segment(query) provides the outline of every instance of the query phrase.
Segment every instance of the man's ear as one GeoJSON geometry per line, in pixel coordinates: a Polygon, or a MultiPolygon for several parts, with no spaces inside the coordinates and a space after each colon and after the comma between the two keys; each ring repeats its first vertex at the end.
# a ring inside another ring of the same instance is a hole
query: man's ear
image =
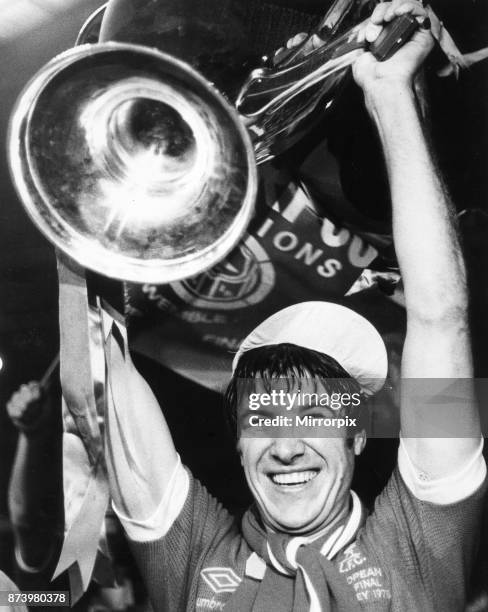
{"type": "Polygon", "coordinates": [[[360,455],[364,449],[366,442],[366,433],[364,429],[362,429],[354,435],[353,444],[353,449],[356,456],[360,455]]]}

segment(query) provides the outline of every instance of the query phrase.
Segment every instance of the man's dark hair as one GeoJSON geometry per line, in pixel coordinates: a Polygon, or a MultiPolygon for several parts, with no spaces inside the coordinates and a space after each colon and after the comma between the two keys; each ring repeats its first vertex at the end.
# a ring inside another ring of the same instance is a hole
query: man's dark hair
{"type": "MultiPolygon", "coordinates": [[[[274,379],[284,377],[293,380],[304,378],[316,379],[323,383],[328,393],[351,394],[360,392],[360,385],[335,359],[326,354],[289,343],[282,343],[251,349],[243,353],[240,358],[224,396],[224,406],[226,419],[231,430],[237,440],[238,434],[238,427],[237,412],[239,393],[239,381],[257,378],[262,379],[265,386],[274,379]]],[[[341,409],[343,414],[352,415],[354,408],[349,407],[341,409]]]]}

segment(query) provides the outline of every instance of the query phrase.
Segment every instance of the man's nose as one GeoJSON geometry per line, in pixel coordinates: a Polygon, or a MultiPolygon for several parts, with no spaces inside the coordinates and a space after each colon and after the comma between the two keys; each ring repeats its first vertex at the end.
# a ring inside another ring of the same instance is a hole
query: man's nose
{"type": "Polygon", "coordinates": [[[298,438],[276,438],[271,446],[270,453],[274,459],[287,464],[291,463],[298,458],[304,455],[305,451],[305,446],[303,441],[298,438]]]}

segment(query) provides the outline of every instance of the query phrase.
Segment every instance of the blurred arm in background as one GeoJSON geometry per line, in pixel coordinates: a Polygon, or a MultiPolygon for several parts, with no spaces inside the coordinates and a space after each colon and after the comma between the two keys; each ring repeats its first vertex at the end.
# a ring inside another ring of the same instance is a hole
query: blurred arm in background
{"type": "Polygon", "coordinates": [[[14,532],[17,562],[21,570],[28,572],[36,572],[50,571],[56,561],[63,531],[61,445],[61,422],[56,405],[59,400],[59,396],[52,387],[44,391],[39,383],[33,381],[21,386],[11,397],[7,405],[7,411],[13,423],[19,432],[18,442],[9,486],[8,499],[10,516],[14,532]]]}

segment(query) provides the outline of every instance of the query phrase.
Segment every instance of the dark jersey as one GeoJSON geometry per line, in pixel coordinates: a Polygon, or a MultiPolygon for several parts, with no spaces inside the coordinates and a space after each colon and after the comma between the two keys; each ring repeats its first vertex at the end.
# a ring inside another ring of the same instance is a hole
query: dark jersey
{"type": "MultiPolygon", "coordinates": [[[[377,499],[374,510],[357,532],[355,539],[332,559],[344,583],[344,588],[352,591],[361,607],[367,610],[398,612],[463,612],[468,582],[477,542],[484,485],[468,497],[455,503],[441,505],[419,500],[410,491],[397,468],[392,475],[385,489],[377,499]]],[[[197,481],[190,477],[190,489],[182,509],[165,536],[154,541],[133,543],[133,549],[147,584],[155,611],[186,611],[223,610],[226,602],[239,595],[238,589],[242,581],[257,580],[250,568],[253,552],[241,535],[240,525],[197,481]]],[[[289,596],[293,588],[293,578],[277,575],[281,587],[272,594],[274,604],[273,612],[289,612],[289,596]]]]}

